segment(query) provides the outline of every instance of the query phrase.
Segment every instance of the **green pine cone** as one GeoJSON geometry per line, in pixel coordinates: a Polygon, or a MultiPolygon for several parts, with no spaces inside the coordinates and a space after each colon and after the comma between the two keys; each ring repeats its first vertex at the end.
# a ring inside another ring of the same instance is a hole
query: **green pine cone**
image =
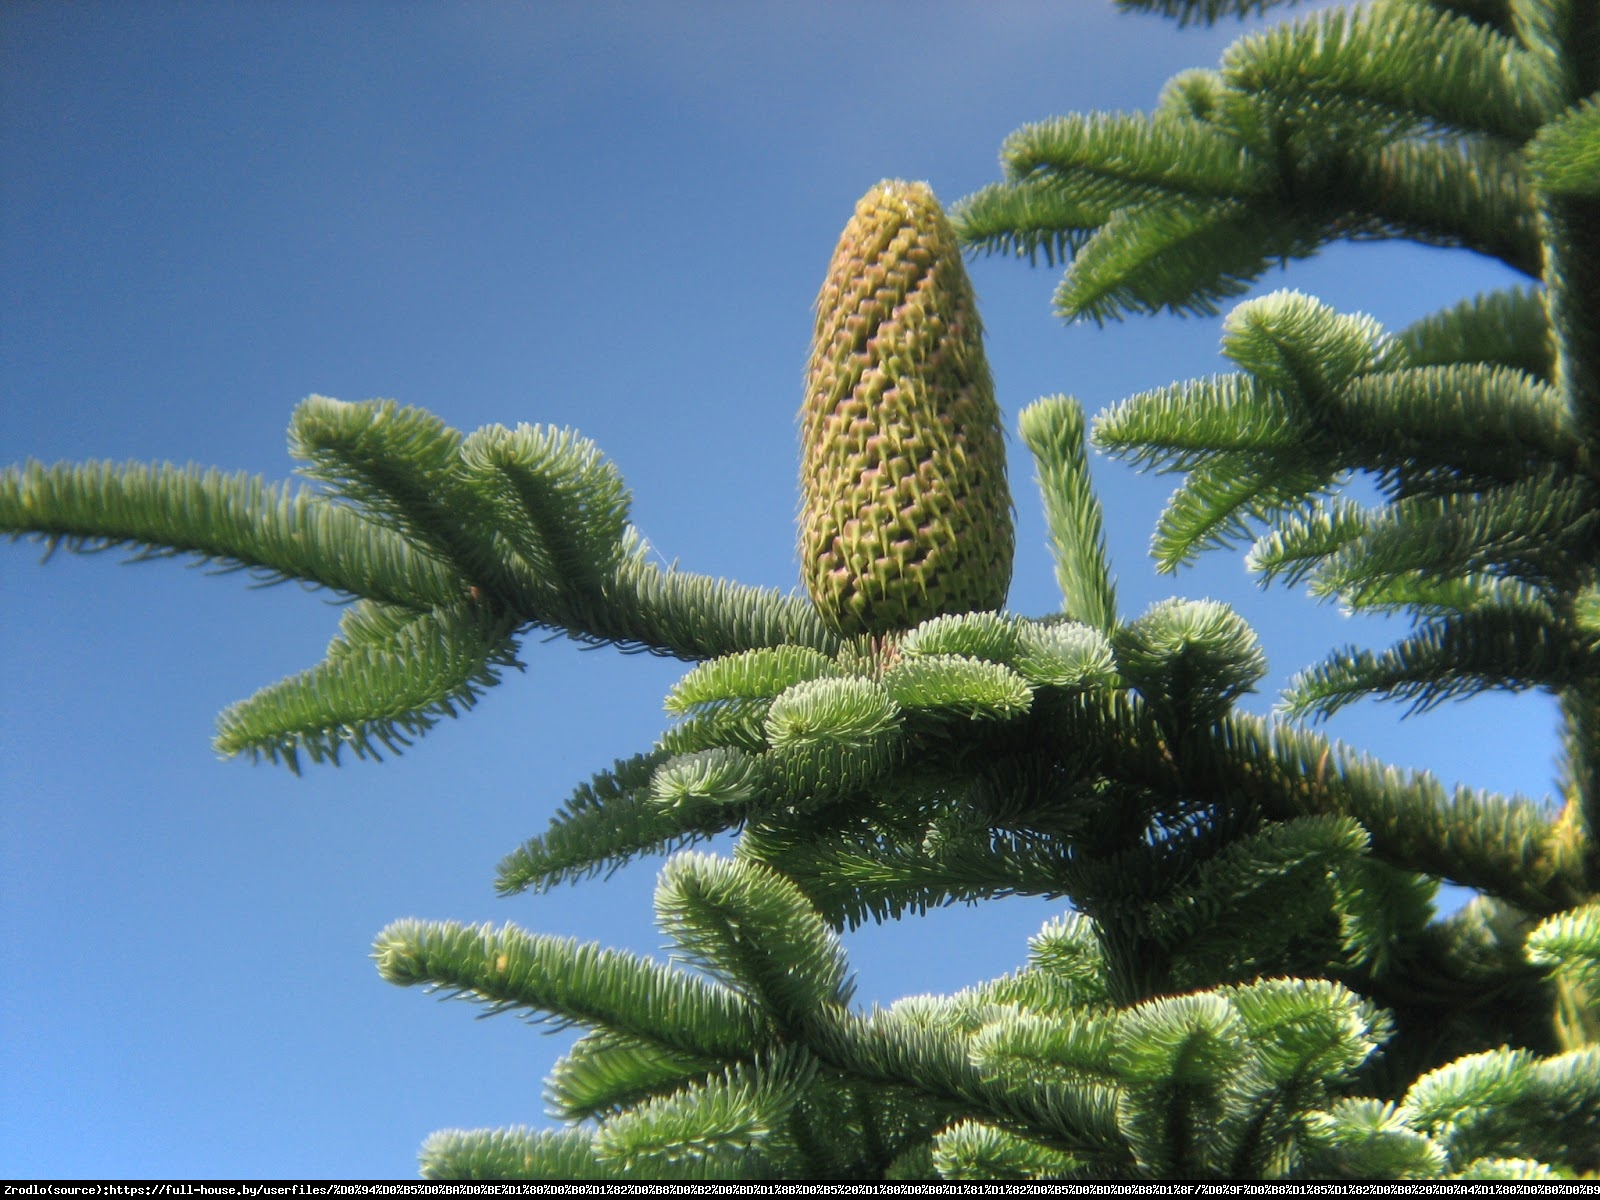
{"type": "Polygon", "coordinates": [[[800,556],[805,584],[822,619],[845,635],[906,630],[934,616],[1001,608],[1010,584],[1014,539],[1000,416],[984,351],[976,301],[952,228],[926,184],[884,180],[863,198],[841,236],[820,294],[802,418],[800,556]]]}

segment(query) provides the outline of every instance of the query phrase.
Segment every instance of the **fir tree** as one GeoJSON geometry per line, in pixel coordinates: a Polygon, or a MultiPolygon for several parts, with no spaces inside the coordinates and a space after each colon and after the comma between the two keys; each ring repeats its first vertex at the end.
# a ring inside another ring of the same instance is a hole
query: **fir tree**
{"type": "MultiPolygon", "coordinates": [[[[125,544],[310,582],[353,598],[323,661],[222,714],[217,748],[290,766],[391,752],[474,702],[540,630],[694,662],[666,702],[676,719],[656,743],[583,783],[548,827],[500,864],[500,891],[546,890],[735,829],[732,857],[680,851],[663,868],[655,905],[681,966],[519,930],[403,920],[377,936],[381,975],[587,1030],[547,1084],[563,1128],[436,1133],[423,1148],[424,1172],[444,1178],[1552,1178],[1600,1171],[1600,129],[1600,9],[1590,0],[1383,0],[1242,37],[1215,70],[1180,75],[1148,115],[1076,115],[1019,130],[1003,148],[1004,180],[956,206],[952,227],[969,248],[1069,263],[1056,302],[1065,318],[1104,321],[1149,311],[1212,312],[1272,266],[1337,239],[1403,238],[1490,254],[1527,275],[1527,287],[1475,297],[1395,333],[1291,291],[1247,302],[1228,314],[1222,348],[1237,371],[1134,395],[1094,420],[1096,445],[1184,478],[1161,518],[1153,549],[1162,570],[1246,540],[1252,570],[1361,610],[1408,614],[1413,630],[1389,649],[1342,648],[1302,672],[1270,721],[1235,710],[1265,671],[1254,632],[1223,604],[1172,600],[1133,617],[1119,611],[1087,464],[1088,422],[1070,397],[1039,400],[1020,419],[1049,522],[1063,607],[1049,616],[941,610],[907,629],[846,631],[803,599],[655,566],[631,527],[625,483],[596,447],[570,431],[522,426],[461,433],[417,408],[310,398],[293,415],[290,444],[314,490],[176,467],[29,463],[0,475],[0,529],[80,549],[125,544]],[[1301,723],[1369,695],[1422,707],[1488,690],[1538,687],[1560,698],[1565,773],[1555,805],[1442,786],[1329,741],[1301,723]],[[838,931],[948,903],[1011,894],[1059,897],[1064,913],[1033,938],[1019,971],[958,993],[859,1010],[838,931]],[[1480,898],[1443,921],[1430,911],[1439,878],[1476,888],[1480,898]],[[1358,472],[1377,483],[1382,502],[1363,507],[1340,490],[1358,472]]],[[[855,400],[874,370],[903,390],[985,386],[971,322],[939,307],[876,342],[899,306],[872,284],[878,317],[818,314],[829,401],[855,400]]],[[[958,257],[898,235],[891,220],[862,261],[892,279],[940,278],[968,305],[958,257]]],[[[1264,10],[1272,0],[1122,0],[1185,22],[1264,10]]],[[[884,464],[923,452],[886,425],[849,450],[884,464]]],[[[949,507],[907,534],[938,546],[949,507]]],[[[872,402],[837,410],[870,422],[872,402]]]]}

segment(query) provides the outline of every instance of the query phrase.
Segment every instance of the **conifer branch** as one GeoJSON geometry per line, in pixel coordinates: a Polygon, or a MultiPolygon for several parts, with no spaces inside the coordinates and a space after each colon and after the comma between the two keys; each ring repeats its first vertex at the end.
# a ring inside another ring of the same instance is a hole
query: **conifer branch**
{"type": "Polygon", "coordinates": [[[1420,367],[1475,363],[1507,367],[1548,383],[1554,376],[1554,354],[1542,294],[1527,288],[1514,288],[1481,294],[1418,320],[1396,335],[1411,366],[1420,367]]]}
{"type": "Polygon", "coordinates": [[[1412,465],[1430,469],[1441,468],[1510,481],[1549,465],[1576,466],[1580,456],[1580,442],[1556,390],[1517,370],[1480,364],[1456,364],[1375,372],[1353,380],[1337,397],[1327,418],[1341,440],[1355,447],[1374,470],[1412,465]]]}
{"type": "Polygon", "coordinates": [[[1316,504],[1301,512],[1278,515],[1274,526],[1256,539],[1246,558],[1246,566],[1264,584],[1280,579],[1289,584],[1299,583],[1316,571],[1324,560],[1361,535],[1367,528],[1368,511],[1353,501],[1335,499],[1316,504]]]}
{"type": "MultiPolygon", "coordinates": [[[[1316,939],[1315,930],[1332,906],[1334,878],[1353,869],[1370,847],[1366,832],[1350,817],[1320,816],[1270,823],[1258,832],[1238,839],[1212,858],[1200,862],[1192,875],[1156,904],[1145,919],[1148,936],[1180,955],[1191,986],[1208,986],[1258,975],[1292,961],[1291,948],[1316,939]],[[1260,922],[1261,912],[1277,914],[1271,923],[1260,922]]],[[[1307,962],[1304,970],[1322,969],[1324,962],[1307,962]]]]}
{"type": "Polygon", "coordinates": [[[1458,1171],[1485,1159],[1563,1160],[1587,1165],[1600,1161],[1600,1124],[1594,1115],[1600,1111],[1600,1049],[1592,1048],[1546,1059],[1539,1058],[1523,1050],[1499,1049],[1465,1057],[1422,1076],[1408,1091],[1400,1108],[1401,1117],[1439,1142],[1458,1171]]]}
{"type": "Polygon", "coordinates": [[[1270,168],[1226,132],[1197,121],[1129,113],[1100,113],[1053,118],[1021,127],[1002,143],[1001,162],[1008,182],[1051,179],[1061,198],[1078,197],[1102,214],[1096,226],[1132,199],[1156,200],[1176,198],[1223,200],[1254,195],[1272,185],[1270,168]]]}
{"type": "Polygon", "coordinates": [[[936,719],[972,721],[990,719],[1008,720],[1030,710],[1034,693],[1027,680],[1007,666],[959,655],[923,655],[904,657],[885,673],[884,684],[895,703],[910,714],[925,714],[936,719]]]}
{"type": "MultiPolygon", "coordinates": [[[[1460,786],[1448,793],[1430,773],[1403,771],[1293,726],[1235,713],[1224,723],[1203,762],[1219,786],[1233,788],[1260,805],[1266,814],[1279,819],[1298,814],[1343,814],[1356,818],[1372,837],[1373,853],[1393,865],[1430,874],[1485,891],[1530,912],[1551,914],[1586,895],[1584,882],[1545,805],[1520,797],[1501,797],[1460,786]]],[[[1190,758],[1190,770],[1199,769],[1201,758],[1190,758]]]]}
{"type": "Polygon", "coordinates": [[[1398,141],[1377,146],[1357,146],[1348,153],[1335,205],[1345,210],[1334,217],[1327,233],[1329,239],[1342,234],[1405,238],[1426,245],[1473,250],[1495,259],[1533,279],[1540,275],[1542,249],[1532,195],[1522,170],[1520,155],[1492,140],[1466,138],[1398,141]]]}
{"type": "Polygon", "coordinates": [[[867,1080],[911,1088],[938,1100],[974,1108],[998,1123],[1031,1131],[1035,1137],[1056,1149],[1080,1156],[1103,1172],[1127,1164],[1127,1153],[1117,1132],[1114,1094],[1087,1094],[1072,1088],[1047,1084],[1020,1092],[987,1078],[970,1060],[963,1041],[937,1028],[916,1023],[892,1009],[863,1015],[834,1015],[813,1022],[806,1045],[826,1064],[867,1080]]]}
{"type": "Polygon", "coordinates": [[[780,873],[751,861],[685,853],[677,855],[665,868],[655,897],[659,922],[686,959],[729,986],[757,999],[785,1030],[798,1030],[816,1009],[847,1006],[854,991],[838,935],[825,924],[797,887],[780,873]]]}
{"type": "Polygon", "coordinates": [[[748,1063],[737,1063],[668,1095],[652,1097],[602,1122],[593,1143],[599,1157],[623,1164],[629,1176],[659,1178],[663,1175],[697,1179],[763,1179],[770,1176],[769,1145],[777,1140],[790,1112],[798,1103],[816,1065],[807,1055],[790,1050],[748,1063]]]}
{"type": "Polygon", "coordinates": [[[1319,240],[1299,223],[1288,222],[1278,213],[1230,199],[1199,201],[1181,196],[1157,205],[1120,207],[1111,213],[1076,255],[1053,299],[1057,312],[1067,320],[1086,318],[1102,325],[1125,314],[1152,314],[1165,311],[1211,317],[1220,311],[1219,301],[1242,294],[1275,260],[1305,257],[1314,251],[1319,240]]]}
{"type": "Polygon", "coordinates": [[[1231,452],[1250,454],[1285,453],[1305,442],[1305,420],[1288,403],[1282,392],[1244,371],[1188,381],[1137,393],[1095,416],[1092,436],[1097,445],[1131,461],[1165,472],[1194,469],[1214,453],[1231,452]]]}
{"type": "Polygon", "coordinates": [[[1168,574],[1189,563],[1203,550],[1228,547],[1252,538],[1250,521],[1282,521],[1298,514],[1336,483],[1342,469],[1338,460],[1316,460],[1301,447],[1278,458],[1222,451],[1195,468],[1169,499],[1158,520],[1150,549],[1158,570],[1168,574]]]}
{"type": "Polygon", "coordinates": [[[625,524],[629,500],[620,479],[591,443],[560,431],[485,429],[467,439],[424,411],[380,401],[351,405],[315,396],[298,407],[291,429],[292,449],[309,464],[307,471],[449,560],[522,620],[565,632],[576,639],[693,659],[787,641],[830,648],[837,643],[801,599],[656,567],[625,524]]]}
{"type": "Polygon", "coordinates": [[[1091,485],[1085,443],[1085,422],[1080,404],[1068,397],[1061,396],[1039,401],[1024,410],[1019,419],[1021,435],[1034,456],[1065,615],[1107,633],[1117,624],[1115,590],[1108,563],[1100,505],[1091,485]]]}
{"type": "Polygon", "coordinates": [[[14,538],[31,537],[85,551],[132,545],[139,559],[192,555],[204,563],[221,563],[224,569],[249,569],[269,581],[292,579],[421,611],[460,600],[468,585],[455,568],[350,509],[309,491],[264,484],[258,477],[163,464],[64,463],[48,467],[32,461],[0,471],[0,531],[14,538]]]}
{"type": "Polygon", "coordinates": [[[1220,1174],[1226,1160],[1217,1157],[1226,1148],[1224,1089],[1238,1089],[1248,1053],[1236,1009],[1215,992],[1154,999],[1125,1012],[1118,1026],[1123,1038],[1111,1057],[1118,1076],[1127,1082],[1119,1122],[1141,1172],[1147,1178],[1220,1174]]]}
{"type": "Polygon", "coordinates": [[[1445,1152],[1436,1142],[1411,1128],[1396,1112],[1394,1103],[1362,1098],[1341,1098],[1323,1110],[1311,1114],[1304,1127],[1304,1168],[1311,1177],[1341,1177],[1383,1179],[1438,1179],[1448,1171],[1445,1152]]]}
{"type": "Polygon", "coordinates": [[[1016,665],[1030,634],[1041,626],[996,611],[940,615],[923,622],[908,632],[898,643],[901,657],[963,657],[1004,665],[1016,665]]]}
{"type": "Polygon", "coordinates": [[[1526,938],[1526,949],[1529,962],[1586,991],[1595,1010],[1590,1017],[1600,1017],[1600,904],[1591,904],[1547,918],[1526,938]]]}
{"type": "Polygon", "coordinates": [[[602,1028],[580,1037],[571,1050],[554,1065],[546,1084],[546,1097],[555,1113],[572,1121],[593,1118],[621,1110],[648,1097],[671,1093],[693,1077],[703,1076],[715,1068],[716,1062],[709,1058],[675,1052],[651,1040],[632,1037],[602,1028]]]}
{"type": "Polygon", "coordinates": [[[389,925],[375,940],[373,956],[385,981],[401,986],[422,985],[487,1005],[489,1012],[520,1010],[531,1019],[558,1025],[600,1026],[661,1045],[668,1050],[709,1059],[742,1058],[768,1043],[763,1016],[749,1001],[731,990],[631,954],[565,939],[527,933],[514,927],[464,926],[458,923],[403,920],[389,925]]]}
{"type": "Polygon", "coordinates": [[[1489,610],[1523,614],[1534,622],[1554,626],[1557,622],[1554,608],[1544,592],[1514,579],[1472,574],[1457,577],[1433,578],[1419,574],[1398,574],[1362,587],[1358,593],[1342,593],[1341,602],[1353,611],[1406,612],[1415,620],[1427,620],[1489,610]]]}
{"type": "Polygon", "coordinates": [[[422,1176],[431,1180],[620,1181],[629,1178],[620,1165],[598,1159],[593,1149],[591,1131],[575,1128],[532,1130],[521,1126],[491,1130],[442,1130],[427,1137],[420,1154],[422,1176]]]}
{"type": "Polygon", "coordinates": [[[639,649],[689,660],[701,660],[749,649],[794,644],[830,653],[838,649],[840,640],[822,624],[811,604],[802,596],[734,584],[722,579],[681,571],[674,567],[664,571],[641,556],[628,556],[603,589],[604,606],[589,607],[577,614],[585,619],[571,629],[582,640],[613,642],[627,649],[639,649]]]}
{"type": "Polygon", "coordinates": [[[454,562],[468,578],[483,578],[499,561],[480,532],[492,527],[480,497],[462,486],[457,476],[462,435],[431,413],[391,401],[349,403],[314,395],[299,403],[290,419],[290,454],[303,462],[302,473],[329,486],[333,492],[439,558],[454,562]]]}
{"type": "Polygon", "coordinates": [[[596,591],[621,563],[626,546],[631,498],[619,472],[592,443],[565,430],[521,425],[514,430],[489,425],[467,437],[460,446],[461,478],[468,489],[486,500],[494,525],[510,551],[526,560],[536,577],[581,592],[596,591]]]}
{"type": "Polygon", "coordinates": [[[593,445],[564,431],[489,427],[465,439],[433,415],[387,401],[349,405],[314,395],[297,408],[291,427],[291,448],[342,500],[263,485],[259,479],[164,466],[27,464],[0,472],[0,531],[90,549],[133,543],[144,558],[190,554],[276,579],[296,578],[364,598],[352,639],[335,639],[325,663],[262,690],[222,714],[217,749],[300,766],[300,756],[336,763],[344,747],[363,757],[397,751],[444,716],[470,706],[502,667],[516,664],[512,634],[528,623],[564,632],[577,639],[693,658],[791,642],[835,650],[839,642],[800,598],[656,568],[627,524],[628,496],[619,476],[593,445]]]}
{"type": "Polygon", "coordinates": [[[933,1165],[940,1179],[955,1181],[1025,1181],[1071,1177],[1081,1162],[1076,1158],[1039,1145],[995,1126],[967,1119],[938,1132],[934,1140],[933,1165]]]}
{"type": "Polygon", "coordinates": [[[732,701],[775,698],[793,685],[815,679],[842,677],[845,672],[829,657],[806,646],[781,645],[732,654],[711,660],[689,672],[671,691],[664,703],[669,712],[680,715],[696,709],[732,701]]]}
{"type": "Polygon", "coordinates": [[[1100,114],[1031,124],[1008,138],[1001,156],[1007,179],[957,205],[953,219],[970,248],[1073,260],[1056,298],[1062,316],[1102,321],[1131,312],[1215,312],[1219,300],[1239,293],[1275,261],[1307,256],[1337,238],[1403,237],[1429,244],[1468,247],[1501,259],[1532,277],[1540,274],[1541,248],[1533,201],[1516,148],[1553,108],[1542,74],[1497,25],[1432,12],[1421,6],[1392,5],[1361,18],[1324,13],[1283,31],[1246,38],[1230,51],[1220,74],[1191,73],[1152,117],[1100,114]],[[1416,62],[1424,44],[1434,51],[1427,67],[1400,73],[1379,69],[1391,52],[1416,62]],[[1487,99],[1502,94],[1516,97],[1510,108],[1487,99]]]}
{"type": "Polygon", "coordinates": [[[1317,112],[1317,118],[1372,123],[1392,137],[1400,133],[1484,133],[1517,145],[1531,137],[1552,110],[1553,97],[1536,63],[1511,37],[1458,15],[1413,3],[1389,3],[1348,10],[1335,8],[1242,37],[1223,54],[1222,73],[1228,84],[1247,94],[1270,95],[1275,102],[1317,112]]]}
{"type": "Polygon", "coordinates": [[[970,1039],[972,1062],[990,1077],[1020,1089],[1042,1080],[1077,1089],[1086,1095],[1113,1098],[1118,1079],[1111,1062],[1118,1031],[1117,1010],[1099,1006],[1048,1014],[1032,1010],[1030,1006],[1011,1006],[998,1010],[991,1008],[975,1019],[981,1022],[970,1039]]]}
{"type": "Polygon", "coordinates": [[[1110,214],[1105,204],[1087,196],[1075,196],[1051,176],[987,185],[952,208],[950,215],[965,247],[987,254],[1010,254],[1036,266],[1040,257],[1051,267],[1069,262],[1110,214]]]}
{"type": "Polygon", "coordinates": [[[640,855],[664,852],[710,836],[738,822],[741,813],[735,808],[705,806],[687,810],[665,807],[652,799],[652,777],[669,755],[658,751],[615,762],[613,769],[597,773],[588,783],[580,785],[559,811],[544,834],[531,839],[499,863],[495,886],[502,896],[529,890],[545,893],[560,884],[611,873],[640,855]]]}
{"type": "Polygon", "coordinates": [[[1153,604],[1142,616],[1118,629],[1112,638],[1120,676],[1141,695],[1147,710],[1169,730],[1208,726],[1223,716],[1242,695],[1251,692],[1268,667],[1256,633],[1228,606],[1215,601],[1170,600],[1153,604]]]}
{"type": "Polygon", "coordinates": [[[1447,581],[1481,574],[1518,579],[1540,590],[1565,590],[1575,559],[1594,534],[1600,519],[1595,510],[1594,490],[1576,479],[1553,482],[1551,472],[1541,476],[1477,495],[1408,496],[1364,518],[1361,532],[1330,552],[1312,576],[1312,594],[1344,596],[1353,606],[1364,607],[1368,594],[1381,592],[1391,580],[1412,575],[1447,581]]]}
{"type": "Polygon", "coordinates": [[[362,758],[379,758],[380,746],[395,754],[444,716],[455,716],[474,705],[481,692],[498,682],[499,669],[522,666],[516,659],[511,620],[468,601],[425,613],[389,609],[378,618],[369,602],[345,623],[346,634],[333,642],[324,663],[263,689],[220,714],[214,745],[219,753],[286,763],[297,774],[302,752],[313,762],[336,761],[346,747],[362,758]]]}
{"type": "Polygon", "coordinates": [[[1068,890],[1061,877],[1063,849],[996,836],[978,848],[937,837],[936,821],[899,822],[840,812],[832,823],[820,827],[815,817],[803,823],[772,818],[751,824],[741,839],[737,854],[783,871],[831,924],[852,928],[962,902],[1015,894],[1062,895],[1068,890]]]}

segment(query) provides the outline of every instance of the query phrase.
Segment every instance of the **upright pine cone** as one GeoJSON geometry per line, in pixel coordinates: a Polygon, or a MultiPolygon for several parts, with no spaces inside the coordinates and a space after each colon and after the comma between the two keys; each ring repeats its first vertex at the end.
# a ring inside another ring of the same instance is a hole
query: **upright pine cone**
{"type": "Polygon", "coordinates": [[[932,616],[1001,608],[1010,585],[1014,542],[1002,430],[973,293],[953,230],[926,184],[884,180],[860,201],[837,246],[820,294],[802,417],[800,556],[805,584],[820,615],[839,632],[879,634],[909,628],[932,616]]]}

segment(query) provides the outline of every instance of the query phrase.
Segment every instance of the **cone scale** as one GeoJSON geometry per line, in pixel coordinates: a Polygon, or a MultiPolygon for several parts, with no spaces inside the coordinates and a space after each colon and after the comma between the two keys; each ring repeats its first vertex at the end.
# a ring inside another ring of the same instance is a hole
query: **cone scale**
{"type": "Polygon", "coordinates": [[[804,582],[823,621],[844,635],[892,633],[939,615],[1001,608],[1009,588],[1014,541],[1002,430],[973,293],[953,230],[926,184],[885,181],[864,195],[839,241],[817,302],[817,317],[800,419],[802,440],[800,554],[804,582]]]}

